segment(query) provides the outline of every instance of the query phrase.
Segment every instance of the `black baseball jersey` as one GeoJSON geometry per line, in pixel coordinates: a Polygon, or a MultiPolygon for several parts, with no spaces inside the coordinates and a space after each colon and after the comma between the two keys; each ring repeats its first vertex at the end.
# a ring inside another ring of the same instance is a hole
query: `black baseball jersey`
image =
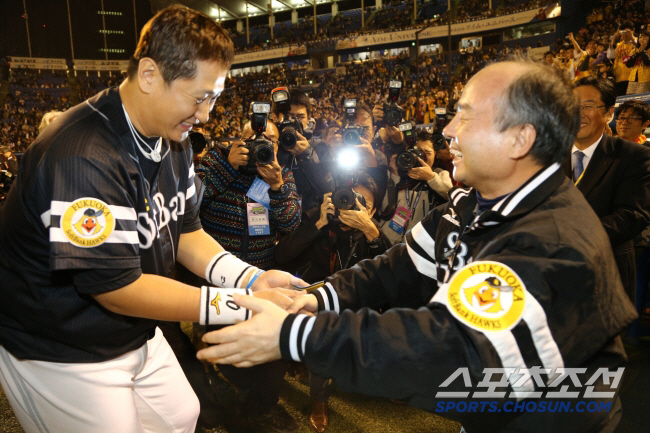
{"type": "Polygon", "coordinates": [[[21,162],[19,175],[10,192],[0,222],[0,343],[17,358],[62,362],[97,362],[113,358],[139,347],[153,336],[157,321],[120,315],[106,310],[90,296],[120,288],[136,280],[142,273],[170,276],[175,262],[180,234],[201,229],[198,214],[202,184],[194,175],[190,144],[163,140],[161,163],[155,164],[138,149],[127,123],[117,87],[106,90],[66,112],[41,134],[28,150],[21,162]]]}

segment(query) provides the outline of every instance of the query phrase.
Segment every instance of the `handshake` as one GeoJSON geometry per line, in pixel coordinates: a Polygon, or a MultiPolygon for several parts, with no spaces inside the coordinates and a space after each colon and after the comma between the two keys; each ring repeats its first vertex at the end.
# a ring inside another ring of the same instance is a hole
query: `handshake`
{"type": "Polygon", "coordinates": [[[310,286],[301,280],[279,271],[266,271],[265,284],[254,284],[252,295],[232,294],[232,299],[225,303],[232,309],[245,309],[248,319],[216,331],[207,332],[201,339],[210,346],[197,352],[197,358],[220,364],[232,364],[238,367],[250,367],[255,365],[280,359],[280,332],[285,319],[290,314],[315,314],[318,310],[318,302],[315,295],[308,293],[321,287],[322,283],[310,286]]]}

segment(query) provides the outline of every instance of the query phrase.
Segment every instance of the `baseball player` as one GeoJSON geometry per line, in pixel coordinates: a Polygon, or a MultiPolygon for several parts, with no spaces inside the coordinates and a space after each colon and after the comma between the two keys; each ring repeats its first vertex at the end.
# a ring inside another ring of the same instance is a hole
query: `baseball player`
{"type": "MultiPolygon", "coordinates": [[[[232,293],[301,284],[280,271],[263,272],[235,258],[202,230],[198,216],[202,184],[195,178],[187,135],[195,124],[205,122],[224,85],[225,75],[233,59],[233,45],[226,32],[206,15],[177,5],[158,12],[144,27],[124,83],[104,91],[64,113],[42,133],[26,153],[0,220],[0,382],[25,432],[194,432],[199,405],[171,350],[156,325],[156,320],[200,322],[206,324],[227,324],[248,318],[251,312],[232,303],[232,293]],[[168,278],[176,260],[217,287],[194,288],[168,278]]],[[[290,300],[274,292],[256,292],[281,303],[290,300]]]]}

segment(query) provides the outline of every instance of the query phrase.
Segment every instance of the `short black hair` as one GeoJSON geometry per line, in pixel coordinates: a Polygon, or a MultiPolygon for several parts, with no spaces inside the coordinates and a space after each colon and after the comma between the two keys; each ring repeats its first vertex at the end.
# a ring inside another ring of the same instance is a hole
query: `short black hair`
{"type": "Polygon", "coordinates": [[[305,92],[298,88],[290,88],[289,93],[290,105],[298,105],[306,107],[308,117],[311,117],[311,102],[309,96],[305,92]]]}
{"type": "Polygon", "coordinates": [[[146,23],[141,32],[139,41],[134,54],[130,59],[127,73],[129,77],[134,77],[138,69],[139,61],[144,58],[151,58],[160,68],[165,84],[180,78],[192,78],[196,75],[197,67],[197,61],[217,61],[223,65],[224,70],[228,70],[234,59],[234,45],[227,32],[211,18],[195,10],[179,5],[173,5],[160,11],[146,23]]]}
{"type": "Polygon", "coordinates": [[[614,85],[610,79],[589,76],[579,79],[575,84],[575,88],[583,86],[591,86],[595,88],[599,91],[602,101],[605,105],[605,111],[609,110],[616,102],[616,93],[614,85]]]}
{"type": "Polygon", "coordinates": [[[373,178],[369,174],[365,172],[360,172],[357,177],[357,181],[356,184],[363,186],[371,192],[373,196],[373,208],[378,210],[381,206],[383,197],[380,197],[379,190],[377,184],[373,178]]]}
{"type": "Polygon", "coordinates": [[[631,109],[634,113],[642,118],[642,124],[650,120],[650,106],[643,102],[636,100],[628,100],[623,103],[617,108],[616,113],[617,117],[626,110],[631,109]]]}
{"type": "Polygon", "coordinates": [[[431,141],[433,144],[433,134],[429,132],[425,129],[422,128],[417,130],[416,137],[416,141],[431,141]]]}
{"type": "Polygon", "coordinates": [[[535,128],[536,138],[530,152],[534,159],[544,166],[554,163],[562,163],[569,152],[575,140],[580,124],[580,111],[578,98],[574,94],[571,82],[566,76],[551,66],[538,62],[519,60],[513,63],[524,66],[527,70],[514,79],[505,90],[498,104],[502,115],[496,119],[496,128],[502,132],[513,126],[529,124],[535,128]]]}

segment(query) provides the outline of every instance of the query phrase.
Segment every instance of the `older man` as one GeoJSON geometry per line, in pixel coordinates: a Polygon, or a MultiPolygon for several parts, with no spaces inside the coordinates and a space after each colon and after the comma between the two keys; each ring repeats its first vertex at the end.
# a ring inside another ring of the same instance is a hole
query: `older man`
{"type": "Polygon", "coordinates": [[[621,416],[620,404],[615,392],[626,359],[619,334],[636,316],[623,290],[607,236],[593,211],[559,166],[579,130],[579,104],[568,81],[543,64],[508,62],[486,67],[470,80],[459,101],[457,114],[443,132],[451,139],[456,179],[471,187],[450,189],[448,205],[435,209],[406,236],[406,243],[395,246],[384,255],[333,275],[320,287],[297,299],[287,312],[268,302],[236,296],[235,302],[259,312],[251,320],[205,336],[206,342],[219,344],[202,350],[198,356],[244,367],[280,357],[304,362],[313,373],[334,378],[342,389],[405,400],[414,406],[461,421],[467,432],[612,432],[621,416]],[[575,411],[558,409],[559,399],[577,398],[575,411]],[[593,412],[581,410],[585,398],[609,409],[593,412]],[[387,305],[394,307],[380,314],[373,309],[387,305]],[[313,317],[296,312],[319,313],[313,317]],[[587,382],[592,388],[577,386],[587,382]]]}

